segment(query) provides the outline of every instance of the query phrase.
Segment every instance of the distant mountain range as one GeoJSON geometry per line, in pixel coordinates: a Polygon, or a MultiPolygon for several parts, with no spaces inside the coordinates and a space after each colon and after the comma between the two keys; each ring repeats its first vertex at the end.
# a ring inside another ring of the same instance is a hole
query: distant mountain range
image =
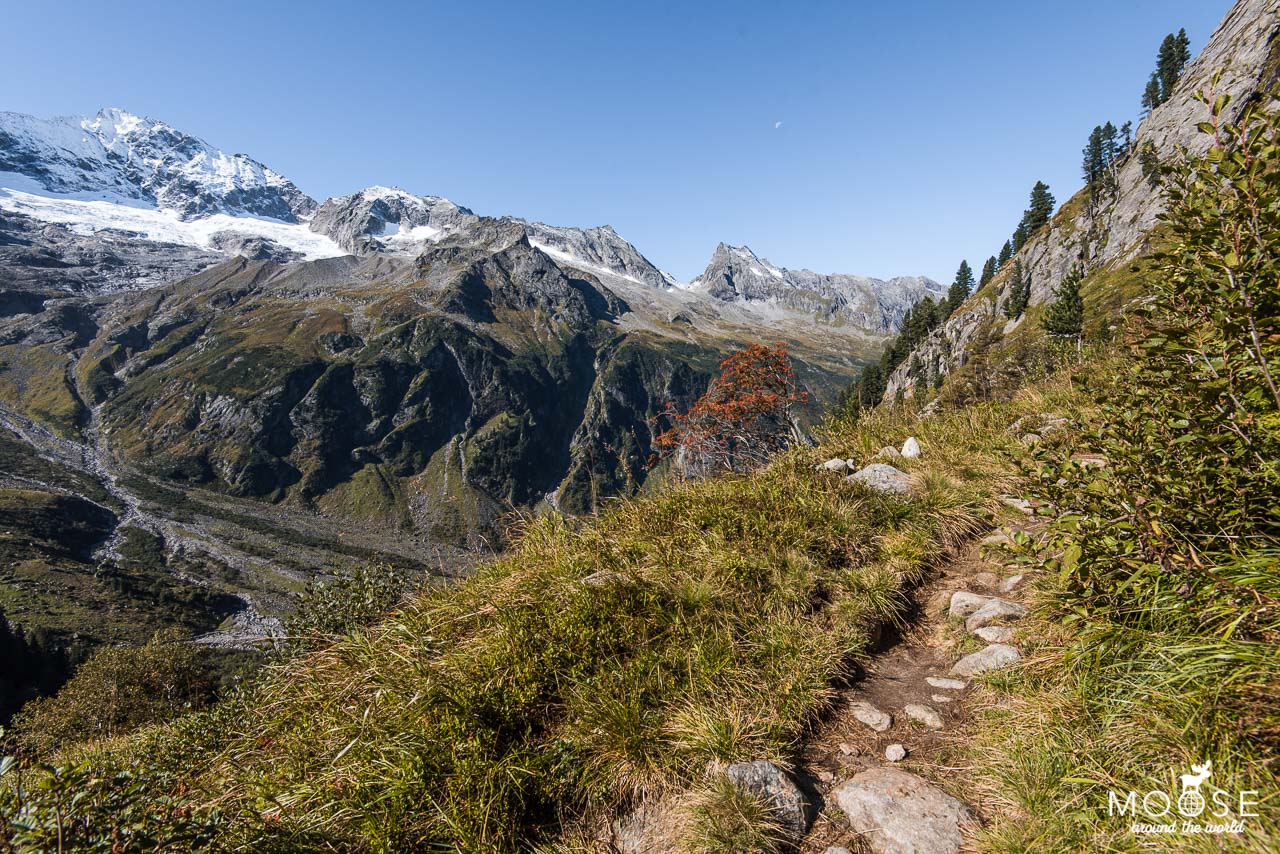
{"type": "Polygon", "coordinates": [[[511,509],[587,513],[610,496],[634,493],[649,478],[654,435],[667,404],[686,407],[705,389],[721,358],[750,341],[787,342],[800,378],[819,400],[831,400],[881,349],[912,304],[943,289],[925,277],[879,279],[781,269],[742,247],[718,246],[702,276],[683,284],[661,270],[608,225],[586,229],[483,216],[445,199],[378,186],[318,203],[277,172],[244,155],[230,155],[163,123],[110,108],[91,118],[41,119],[0,112],[0,507],[0,566],[22,567],[21,577],[0,575],[9,617],[85,642],[136,639],[165,624],[212,632],[210,642],[236,644],[237,633],[260,635],[306,581],[375,559],[436,571],[457,564],[456,547],[478,545],[498,532],[511,509]],[[75,548],[33,532],[78,531],[75,548]]]}
{"type": "MultiPolygon", "coordinates": [[[[129,233],[135,240],[190,247],[202,254],[192,259],[193,273],[212,256],[244,254],[285,262],[351,255],[414,255],[426,244],[466,230],[482,218],[449,200],[377,186],[319,204],[278,173],[244,154],[230,155],[167,124],[112,108],[88,118],[66,117],[44,120],[17,113],[0,113],[0,210],[63,226],[81,235],[129,233]]],[[[575,268],[660,289],[684,288],[720,301],[763,308],[766,321],[781,311],[881,332],[894,331],[906,308],[925,295],[941,293],[942,287],[922,276],[884,279],[783,270],[760,260],[746,248],[718,247],[704,273],[687,286],[660,270],[610,227],[562,228],[505,217],[521,226],[538,249],[575,268]]],[[[110,274],[101,288],[149,286],[170,277],[166,266],[151,275],[143,270],[130,282],[110,274]]]]}

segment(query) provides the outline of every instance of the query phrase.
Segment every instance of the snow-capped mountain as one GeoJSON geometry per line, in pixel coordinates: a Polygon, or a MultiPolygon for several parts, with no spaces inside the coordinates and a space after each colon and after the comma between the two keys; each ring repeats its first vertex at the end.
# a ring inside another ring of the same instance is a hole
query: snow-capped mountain
{"type": "MultiPolygon", "coordinates": [[[[286,263],[351,255],[414,258],[445,238],[465,241],[488,231],[474,212],[438,196],[419,196],[398,188],[372,187],[318,204],[283,176],[244,154],[228,154],[165,123],[106,108],[95,116],[43,119],[11,112],[0,113],[0,215],[0,242],[15,248],[0,251],[0,269],[14,271],[10,278],[78,292],[152,287],[201,270],[220,259],[235,256],[286,263]]],[[[623,294],[638,288],[639,301],[674,317],[701,306],[704,319],[725,315],[732,324],[772,324],[779,319],[880,334],[895,331],[909,306],[925,296],[939,296],[942,286],[918,276],[887,280],[778,268],[744,247],[718,246],[703,274],[687,286],[661,270],[611,227],[565,228],[505,216],[497,221],[521,229],[528,243],[561,266],[598,279],[623,294]]]]}
{"type": "Polygon", "coordinates": [[[332,239],[337,245],[354,254],[369,254],[379,252],[410,252],[424,241],[437,240],[446,234],[452,233],[476,219],[472,211],[437,196],[417,196],[401,189],[374,186],[346,196],[325,201],[316,212],[310,223],[311,229],[332,239]]]}
{"type": "Polygon", "coordinates": [[[945,291],[941,285],[925,277],[897,277],[887,280],[847,274],[820,274],[806,269],[791,270],[778,267],[759,257],[746,246],[736,247],[720,243],[704,272],[688,286],[721,302],[738,303],[765,310],[770,308],[811,315],[828,322],[849,322],[872,331],[889,332],[897,329],[909,307],[927,296],[937,298],[945,291]]]}
{"type": "Polygon", "coordinates": [[[557,227],[508,218],[524,227],[531,244],[556,259],[586,272],[618,277],[639,284],[662,289],[679,286],[677,280],[654,265],[609,225],[586,229],[557,227]]]}
{"type": "MultiPolygon", "coordinates": [[[[92,118],[64,117],[46,120],[11,112],[0,113],[0,171],[26,177],[45,191],[82,200],[143,202],[187,220],[218,214],[260,216],[294,224],[314,211],[317,203],[280,174],[243,154],[231,155],[159,121],[143,118],[118,109],[104,109],[92,118]]],[[[2,184],[12,188],[12,180],[2,184]]]]}

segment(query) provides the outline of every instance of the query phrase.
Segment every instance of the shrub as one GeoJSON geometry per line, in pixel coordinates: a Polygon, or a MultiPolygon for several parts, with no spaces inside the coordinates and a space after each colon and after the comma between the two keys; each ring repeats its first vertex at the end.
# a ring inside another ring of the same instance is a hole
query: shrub
{"type": "Polygon", "coordinates": [[[784,343],[772,347],[750,345],[721,362],[720,373],[708,390],[687,413],[681,414],[670,408],[663,414],[674,426],[656,437],[654,444],[660,456],[674,456],[677,471],[684,476],[702,477],[722,472],[746,472],[758,468],[801,435],[794,412],[796,406],[807,403],[808,393],[799,389],[784,343]]]}
{"type": "Polygon", "coordinates": [[[74,743],[110,738],[146,724],[169,719],[211,700],[213,689],[200,649],[182,640],[175,631],[160,632],[145,646],[102,647],[91,654],[56,695],[31,701],[14,719],[15,738],[22,747],[40,756],[74,743]]]}

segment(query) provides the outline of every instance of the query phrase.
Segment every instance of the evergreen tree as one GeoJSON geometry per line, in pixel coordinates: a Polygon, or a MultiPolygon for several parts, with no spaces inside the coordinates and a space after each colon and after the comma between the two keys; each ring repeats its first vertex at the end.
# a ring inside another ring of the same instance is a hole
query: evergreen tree
{"type": "Polygon", "coordinates": [[[1037,181],[1030,194],[1030,206],[1027,213],[1028,236],[1032,235],[1048,222],[1054,210],[1056,201],[1049,191],[1049,186],[1041,181],[1037,181]]]}
{"type": "Polygon", "coordinates": [[[981,274],[979,278],[978,287],[981,288],[993,279],[997,269],[997,260],[995,256],[990,256],[984,264],[981,274]]]}
{"type": "Polygon", "coordinates": [[[1004,311],[1007,318],[1014,319],[1020,316],[1024,313],[1029,301],[1031,280],[1029,273],[1024,272],[1021,259],[1015,261],[1013,270],[1009,280],[1010,294],[1005,304],[1004,311]]]}
{"type": "Polygon", "coordinates": [[[1142,101],[1143,112],[1145,116],[1161,104],[1159,79],[1157,73],[1153,72],[1150,77],[1143,92],[1142,101]]]}
{"type": "Polygon", "coordinates": [[[1011,241],[1006,241],[1002,247],[997,258],[997,268],[1002,269],[1007,262],[1011,259],[1014,253],[1014,249],[1011,241]]]}
{"type": "Polygon", "coordinates": [[[1133,144],[1132,131],[1132,121],[1127,121],[1120,127],[1120,132],[1122,140],[1122,147],[1120,153],[1121,157],[1127,156],[1131,149],[1133,144]]]}
{"type": "Polygon", "coordinates": [[[1012,248],[1015,253],[1021,249],[1025,244],[1029,236],[1026,221],[1025,215],[1023,219],[1016,228],[1012,236],[1011,241],[1012,248]]]}
{"type": "Polygon", "coordinates": [[[1100,187],[1105,166],[1105,158],[1103,138],[1103,127],[1095,126],[1089,136],[1088,141],[1082,152],[1082,176],[1089,191],[1091,204],[1096,199],[1100,193],[1100,187]]]}
{"type": "Polygon", "coordinates": [[[1142,102],[1145,111],[1149,112],[1170,98],[1173,90],[1190,59],[1190,42],[1183,28],[1176,35],[1171,33],[1163,39],[1157,54],[1156,70],[1152,74],[1144,91],[1142,102]]]}
{"type": "Polygon", "coordinates": [[[973,274],[966,260],[962,260],[953,283],[949,289],[946,302],[946,315],[953,313],[971,294],[975,285],[973,274]]]}
{"type": "Polygon", "coordinates": [[[1047,307],[1041,323],[1045,331],[1054,337],[1075,337],[1079,350],[1083,328],[1084,305],[1080,290],[1080,285],[1083,279],[1083,269],[1078,266],[1070,271],[1054,293],[1055,301],[1047,307]]]}

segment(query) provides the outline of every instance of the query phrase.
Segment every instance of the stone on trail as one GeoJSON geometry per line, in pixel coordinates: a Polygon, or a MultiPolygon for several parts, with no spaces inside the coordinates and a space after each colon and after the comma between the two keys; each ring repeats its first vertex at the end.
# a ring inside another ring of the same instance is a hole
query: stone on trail
{"type": "Polygon", "coordinates": [[[1007,545],[1011,545],[1013,541],[1010,535],[1005,530],[995,530],[981,539],[978,545],[986,547],[997,547],[1007,545]]]}
{"type": "Polygon", "coordinates": [[[1017,510],[1026,515],[1033,515],[1034,510],[1030,502],[1025,499],[1018,498],[1010,496],[1004,496],[999,500],[1007,506],[1017,510]]]}
{"type": "Polygon", "coordinates": [[[884,732],[892,726],[892,716],[869,703],[861,701],[856,701],[849,704],[854,718],[876,732],[884,732]]]}
{"type": "Polygon", "coordinates": [[[992,598],[966,619],[966,629],[972,633],[983,627],[1002,620],[1019,619],[1027,614],[1027,608],[1019,603],[997,598],[992,598]]]}
{"type": "Polygon", "coordinates": [[[885,751],[885,757],[888,762],[899,762],[906,758],[907,752],[903,745],[895,743],[888,746],[885,751]]]}
{"type": "Polygon", "coordinates": [[[987,603],[991,601],[992,597],[986,596],[965,591],[957,591],[951,597],[949,609],[949,617],[966,618],[982,609],[987,603]]]}
{"type": "Polygon", "coordinates": [[[809,826],[809,815],[805,796],[785,772],[767,759],[730,764],[724,773],[737,787],[771,805],[774,816],[790,839],[796,841],[803,837],[809,826]]]}
{"type": "Polygon", "coordinates": [[[921,449],[919,444],[915,437],[909,437],[904,443],[900,452],[902,457],[909,459],[918,458],[921,454],[921,449]]]}
{"type": "Polygon", "coordinates": [[[962,690],[967,686],[967,682],[963,680],[931,676],[926,678],[926,683],[935,688],[950,690],[962,690]]]}
{"type": "Polygon", "coordinates": [[[819,465],[818,468],[822,470],[837,472],[845,472],[849,467],[845,459],[833,458],[819,465]]]}
{"type": "Polygon", "coordinates": [[[928,706],[920,704],[909,704],[904,707],[904,713],[910,718],[922,724],[931,729],[941,729],[943,726],[943,720],[937,711],[928,706]]]}
{"type": "Polygon", "coordinates": [[[904,494],[909,491],[911,483],[909,475],[890,465],[881,463],[871,463],[854,474],[847,477],[845,481],[861,483],[878,492],[885,493],[904,494]]]}
{"type": "Polygon", "coordinates": [[[1014,637],[1014,631],[1011,627],[1005,626],[993,626],[989,625],[977,629],[972,633],[989,643],[1011,643],[1014,637]]]}
{"type": "Polygon", "coordinates": [[[880,449],[872,458],[873,460],[884,459],[894,460],[898,459],[902,456],[896,447],[886,446],[880,449]]]}
{"type": "Polygon", "coordinates": [[[858,773],[832,793],[832,798],[848,818],[853,828],[876,854],[956,854],[963,844],[962,826],[973,820],[973,814],[967,806],[919,777],[896,768],[878,768],[858,773]]]}
{"type": "Polygon", "coordinates": [[[999,586],[999,592],[1004,593],[1009,593],[1016,589],[1021,584],[1024,579],[1023,574],[1017,574],[1003,580],[999,586]]]}
{"type": "Polygon", "coordinates": [[[999,578],[995,573],[989,572],[981,572],[973,576],[974,583],[983,587],[994,587],[998,584],[999,578]]]}
{"type": "Polygon", "coordinates": [[[953,702],[955,698],[951,696],[939,694],[934,694],[930,696],[933,702],[942,703],[944,704],[953,702]]]}
{"type": "Polygon", "coordinates": [[[983,649],[961,658],[952,668],[950,672],[957,676],[970,677],[984,672],[1005,668],[1015,663],[1021,658],[1021,654],[1015,647],[1004,644],[991,644],[983,649]]]}

